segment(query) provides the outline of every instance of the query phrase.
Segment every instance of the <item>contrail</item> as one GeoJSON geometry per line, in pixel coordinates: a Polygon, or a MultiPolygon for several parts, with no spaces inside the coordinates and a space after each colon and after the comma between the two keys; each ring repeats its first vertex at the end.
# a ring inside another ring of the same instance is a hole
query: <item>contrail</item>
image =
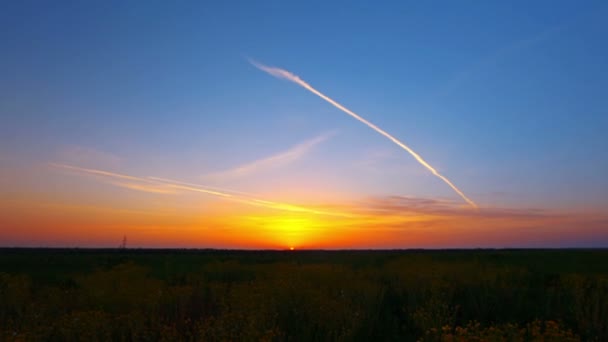
{"type": "MultiPolygon", "coordinates": [[[[348,217],[352,217],[355,215],[347,213],[319,210],[308,207],[286,203],[271,201],[257,198],[245,193],[231,190],[219,190],[216,188],[208,188],[196,184],[178,181],[164,178],[154,177],[145,178],[101,170],[86,168],[64,164],[53,163],[49,163],[49,166],[68,170],[79,173],[100,176],[115,179],[120,179],[150,184],[161,184],[170,188],[193,192],[202,193],[215,196],[250,205],[278,210],[333,216],[348,217]]],[[[111,183],[120,186],[125,186],[119,183],[111,183]]],[[[131,186],[127,188],[136,189],[138,188],[131,186]]]]}
{"type": "Polygon", "coordinates": [[[249,62],[257,68],[273,76],[291,81],[297,84],[323,99],[335,107],[356,119],[390,140],[397,145],[412,155],[415,159],[432,173],[443,181],[448,185],[469,204],[475,208],[479,207],[470,199],[448,179],[442,175],[429,164],[419,155],[409,147],[382,129],[325,95],[292,73],[288,71],[279,68],[266,66],[250,59],[249,62]]]}
{"type": "Polygon", "coordinates": [[[293,162],[301,158],[317,145],[327,140],[337,133],[335,131],[330,131],[298,144],[288,149],[268,157],[262,158],[231,169],[204,175],[204,178],[218,181],[229,179],[233,179],[245,176],[268,169],[293,162]]]}
{"type": "Polygon", "coordinates": [[[233,195],[225,192],[202,188],[189,188],[183,185],[177,184],[173,184],[169,182],[161,181],[156,182],[152,179],[148,179],[129,175],[94,169],[79,167],[65,164],[49,163],[51,167],[61,168],[81,173],[89,174],[112,178],[122,179],[146,183],[161,183],[171,188],[194,191],[216,196],[228,198],[233,197],[233,195]]]}
{"type": "Polygon", "coordinates": [[[255,195],[247,192],[232,190],[224,189],[215,187],[203,186],[198,184],[187,182],[171,179],[159,177],[150,176],[146,179],[163,183],[182,185],[188,186],[199,187],[203,187],[210,190],[245,196],[254,197],[255,195]]]}

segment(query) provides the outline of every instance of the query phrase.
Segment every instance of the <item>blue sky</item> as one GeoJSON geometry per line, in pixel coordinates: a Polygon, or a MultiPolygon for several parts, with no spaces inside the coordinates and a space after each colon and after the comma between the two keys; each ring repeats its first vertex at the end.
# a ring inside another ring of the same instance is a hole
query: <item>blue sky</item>
{"type": "MultiPolygon", "coordinates": [[[[457,195],[404,152],[379,135],[298,86],[269,76],[248,63],[247,58],[294,72],[310,84],[405,142],[482,205],[493,206],[604,210],[608,204],[608,93],[607,5],[602,1],[420,2],[223,2],[58,2],[17,1],[0,4],[0,66],[1,162],[7,175],[55,161],[145,176],[159,176],[278,196],[310,196],[316,188],[347,196],[401,195],[459,200],[457,195]],[[331,136],[300,155],[244,179],[216,180],[208,176],[281,154],[331,131],[331,136]]],[[[16,178],[2,177],[12,192],[59,188],[55,181],[41,182],[35,171],[16,178]]]]}

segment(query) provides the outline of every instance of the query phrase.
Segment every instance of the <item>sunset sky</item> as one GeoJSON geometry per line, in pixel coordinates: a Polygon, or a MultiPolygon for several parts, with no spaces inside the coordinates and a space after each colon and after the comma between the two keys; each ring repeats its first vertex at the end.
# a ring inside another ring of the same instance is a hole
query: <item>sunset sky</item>
{"type": "Polygon", "coordinates": [[[465,248],[488,247],[608,247],[608,5],[603,1],[405,2],[377,2],[139,1],[4,1],[0,7],[0,246],[116,247],[126,235],[129,247],[248,248],[465,248]],[[475,207],[402,147],[288,77],[295,77],[406,145],[479,207],[475,207]]]}

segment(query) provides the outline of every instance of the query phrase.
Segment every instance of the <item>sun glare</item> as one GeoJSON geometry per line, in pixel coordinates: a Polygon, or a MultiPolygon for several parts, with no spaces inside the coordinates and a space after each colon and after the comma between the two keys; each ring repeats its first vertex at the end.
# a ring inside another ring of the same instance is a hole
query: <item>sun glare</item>
{"type": "Polygon", "coordinates": [[[318,221],[317,223],[312,218],[305,216],[281,216],[279,217],[268,217],[264,219],[264,225],[269,228],[269,233],[272,234],[274,240],[279,244],[287,247],[291,250],[295,250],[296,246],[300,246],[306,244],[315,239],[319,229],[318,221]]]}

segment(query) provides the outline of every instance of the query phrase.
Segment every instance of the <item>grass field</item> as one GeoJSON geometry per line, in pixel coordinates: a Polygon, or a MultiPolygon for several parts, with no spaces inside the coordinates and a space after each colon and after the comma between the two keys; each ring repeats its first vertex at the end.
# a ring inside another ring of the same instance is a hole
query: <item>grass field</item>
{"type": "Polygon", "coordinates": [[[282,251],[25,249],[1,249],[0,254],[0,340],[5,341],[158,341],[166,341],[349,340],[372,341],[394,340],[407,341],[608,341],[608,250],[459,250],[435,251],[282,251]]]}

